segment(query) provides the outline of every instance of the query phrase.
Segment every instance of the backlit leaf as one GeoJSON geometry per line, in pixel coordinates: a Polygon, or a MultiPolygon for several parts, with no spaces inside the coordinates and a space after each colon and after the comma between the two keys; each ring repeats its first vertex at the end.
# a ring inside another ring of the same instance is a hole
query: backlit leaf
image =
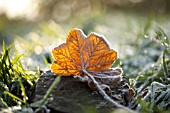
{"type": "Polygon", "coordinates": [[[84,33],[79,29],[75,29],[70,31],[67,37],[66,42],[55,48],[52,51],[55,60],[53,63],[51,67],[52,72],[57,73],[55,74],[60,74],[64,76],[80,75],[83,71],[81,70],[85,70],[89,72],[91,71],[98,72],[102,71],[107,70],[111,67],[112,63],[116,60],[117,56],[117,52],[111,49],[110,48],[104,37],[95,33],[92,33],[88,36],[84,35],[84,33]]]}

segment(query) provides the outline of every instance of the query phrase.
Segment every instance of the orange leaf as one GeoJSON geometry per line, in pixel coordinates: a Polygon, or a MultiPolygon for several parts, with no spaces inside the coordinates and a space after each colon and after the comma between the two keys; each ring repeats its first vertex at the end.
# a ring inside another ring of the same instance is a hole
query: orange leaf
{"type": "Polygon", "coordinates": [[[90,71],[94,71],[97,72],[109,69],[114,61],[116,60],[117,56],[117,52],[111,49],[103,37],[95,33],[91,33],[89,36],[85,36],[83,32],[79,29],[73,29],[75,30],[71,30],[68,35],[66,41],[66,43],[62,44],[59,46],[53,49],[52,52],[55,60],[52,65],[51,68],[52,72],[57,73],[55,74],[60,74],[64,76],[78,75],[82,74],[82,70],[90,71]]]}

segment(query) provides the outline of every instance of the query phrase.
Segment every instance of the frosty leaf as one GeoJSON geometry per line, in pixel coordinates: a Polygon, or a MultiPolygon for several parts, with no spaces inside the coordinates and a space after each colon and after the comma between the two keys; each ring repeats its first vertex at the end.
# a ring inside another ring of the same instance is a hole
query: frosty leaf
{"type": "MultiPolygon", "coordinates": [[[[96,72],[89,72],[90,74],[94,76],[96,80],[102,88],[104,86],[102,85],[107,85],[106,89],[107,88],[108,89],[113,88],[117,88],[120,84],[120,83],[122,80],[122,76],[120,76],[122,72],[123,71],[119,68],[115,68],[115,69],[112,68],[104,71],[96,72]]],[[[88,80],[88,84],[92,89],[96,89],[96,87],[90,79],[88,80]]],[[[104,87],[103,89],[105,89],[104,87]]]]}
{"type": "Polygon", "coordinates": [[[66,41],[66,43],[62,44],[59,46],[53,49],[52,52],[55,60],[52,65],[51,68],[52,72],[57,73],[55,74],[60,74],[64,76],[69,76],[73,75],[73,76],[82,74],[83,71],[82,70],[99,72],[101,71],[108,70],[117,57],[117,52],[111,49],[103,37],[95,33],[91,33],[89,36],[85,36],[83,32],[82,31],[78,29],[73,29],[75,30],[71,30],[68,35],[66,41]]]}
{"type": "MultiPolygon", "coordinates": [[[[117,88],[120,84],[121,79],[122,81],[121,73],[122,73],[121,69],[110,69],[112,63],[116,60],[117,56],[117,52],[111,49],[110,48],[104,37],[95,33],[92,33],[88,36],[84,35],[84,33],[79,29],[75,29],[70,31],[67,37],[66,42],[55,48],[52,51],[55,61],[53,62],[51,67],[51,71],[57,74],[60,74],[64,76],[74,76],[85,74],[87,78],[88,84],[91,88],[96,88],[103,97],[114,106],[119,108],[123,108],[131,112],[133,112],[131,110],[121,105],[108,96],[105,91],[108,90],[110,91],[111,88],[117,88]]],[[[133,95],[131,94],[134,93],[130,90],[129,89],[127,94],[133,95]]]]}

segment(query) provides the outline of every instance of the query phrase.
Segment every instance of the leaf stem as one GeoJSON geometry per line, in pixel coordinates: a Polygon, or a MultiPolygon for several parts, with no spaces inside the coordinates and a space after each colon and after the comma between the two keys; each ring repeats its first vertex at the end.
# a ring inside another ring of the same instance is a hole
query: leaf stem
{"type": "Polygon", "coordinates": [[[110,103],[115,107],[118,108],[122,108],[129,111],[131,113],[135,112],[134,111],[124,106],[123,106],[116,102],[108,96],[105,92],[100,86],[93,76],[88,72],[84,69],[82,70],[86,75],[87,73],[87,75],[93,82],[97,88],[100,94],[110,103]]]}

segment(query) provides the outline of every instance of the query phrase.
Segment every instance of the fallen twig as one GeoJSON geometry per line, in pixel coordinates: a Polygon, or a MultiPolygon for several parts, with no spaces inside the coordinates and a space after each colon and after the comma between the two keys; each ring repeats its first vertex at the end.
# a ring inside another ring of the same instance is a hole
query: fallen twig
{"type": "Polygon", "coordinates": [[[110,103],[115,107],[117,108],[121,108],[125,109],[131,113],[136,112],[126,107],[119,104],[109,97],[105,92],[100,86],[98,83],[91,74],[84,69],[82,71],[86,74],[88,74],[86,75],[90,78],[97,88],[100,94],[110,103]]]}

